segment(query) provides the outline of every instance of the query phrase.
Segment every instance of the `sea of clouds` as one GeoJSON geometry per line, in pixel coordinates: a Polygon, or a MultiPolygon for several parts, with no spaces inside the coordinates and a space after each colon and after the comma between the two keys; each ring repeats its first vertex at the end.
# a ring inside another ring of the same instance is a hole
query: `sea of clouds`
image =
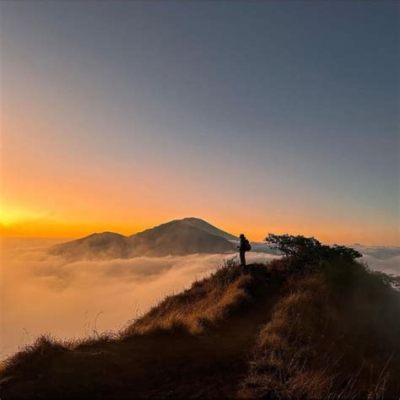
{"type": "MultiPolygon", "coordinates": [[[[177,293],[190,286],[194,281],[205,277],[233,256],[224,254],[155,257],[140,257],[129,259],[116,259],[104,261],[82,261],[68,262],[60,257],[49,255],[47,251],[50,242],[3,240],[1,256],[1,296],[0,359],[14,352],[19,348],[30,343],[41,334],[47,333],[59,338],[76,338],[111,331],[117,331],[130,321],[138,317],[162,300],[167,295],[177,293]]],[[[248,257],[250,262],[265,262],[277,256],[260,253],[250,253],[248,257]]]]}
{"type": "MultiPolygon", "coordinates": [[[[25,345],[30,343],[41,334],[47,333],[59,338],[71,339],[111,331],[117,331],[158,303],[167,295],[177,293],[188,287],[196,280],[201,279],[209,275],[233,256],[224,254],[157,257],[140,257],[129,259],[118,259],[103,261],[82,261],[68,262],[59,257],[48,255],[47,251],[50,241],[18,240],[20,241],[3,240],[1,255],[1,296],[0,359],[14,352],[25,345]]],[[[364,254],[363,260],[373,269],[400,276],[400,247],[369,247],[357,246],[358,250],[364,254]]],[[[250,252],[247,257],[249,262],[266,262],[278,256],[262,252],[250,252]]]]}

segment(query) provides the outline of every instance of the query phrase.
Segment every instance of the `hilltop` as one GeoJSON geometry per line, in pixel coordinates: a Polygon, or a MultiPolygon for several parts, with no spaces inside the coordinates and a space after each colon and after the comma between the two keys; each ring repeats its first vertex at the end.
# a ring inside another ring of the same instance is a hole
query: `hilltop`
{"type": "Polygon", "coordinates": [[[267,265],[253,264],[244,269],[232,264],[220,268],[210,277],[194,283],[190,289],[165,299],[142,317],[130,323],[118,334],[91,338],[76,342],[60,342],[47,337],[39,338],[35,344],[16,354],[6,361],[0,377],[3,399],[54,398],[261,398],[272,399],[359,398],[365,399],[398,398],[400,394],[400,342],[400,293],[393,288],[390,278],[382,274],[373,272],[353,258],[358,254],[346,248],[322,246],[317,251],[300,256],[294,253],[267,265]]]}
{"type": "Polygon", "coordinates": [[[226,253],[231,252],[236,248],[233,242],[238,238],[224,231],[199,218],[189,217],[183,219],[171,221],[129,236],[111,232],[95,233],[83,238],[56,245],[49,249],[50,254],[62,256],[69,259],[100,259],[127,258],[141,256],[151,256],[184,255],[200,253],[226,253]]]}

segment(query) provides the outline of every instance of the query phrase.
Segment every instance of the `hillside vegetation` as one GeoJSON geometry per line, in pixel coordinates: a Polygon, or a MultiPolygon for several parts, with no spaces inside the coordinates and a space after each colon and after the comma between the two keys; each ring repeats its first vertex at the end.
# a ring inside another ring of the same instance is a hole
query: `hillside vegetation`
{"type": "Polygon", "coordinates": [[[194,283],[191,288],[177,295],[168,297],[117,335],[87,339],[80,342],[60,342],[47,337],[40,337],[36,343],[6,360],[0,375],[2,399],[63,398],[190,398],[339,399],[356,398],[365,399],[400,398],[400,293],[394,289],[390,277],[369,271],[367,267],[356,261],[356,254],[345,248],[321,246],[316,242],[310,248],[290,239],[281,250],[286,256],[267,265],[253,264],[244,269],[232,264],[220,268],[209,278],[194,283]],[[284,252],[294,244],[294,253],[284,252]]]}

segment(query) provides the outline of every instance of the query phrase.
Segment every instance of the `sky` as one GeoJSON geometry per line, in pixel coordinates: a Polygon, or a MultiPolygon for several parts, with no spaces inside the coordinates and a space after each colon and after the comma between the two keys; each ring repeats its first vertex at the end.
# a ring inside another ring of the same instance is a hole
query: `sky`
{"type": "Polygon", "coordinates": [[[97,231],[116,231],[127,235],[178,217],[197,216],[235,234],[245,232],[252,240],[262,240],[270,232],[312,235],[326,242],[400,245],[400,100],[400,4],[394,1],[218,1],[16,1],[0,2],[1,232],[2,236],[33,237],[78,237],[97,231]]]}

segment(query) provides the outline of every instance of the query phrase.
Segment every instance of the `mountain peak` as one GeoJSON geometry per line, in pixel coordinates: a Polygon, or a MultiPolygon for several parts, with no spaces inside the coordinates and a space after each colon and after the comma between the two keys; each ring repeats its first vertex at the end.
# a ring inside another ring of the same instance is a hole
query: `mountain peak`
{"type": "Polygon", "coordinates": [[[237,237],[218,228],[204,220],[200,218],[194,217],[187,217],[180,220],[184,223],[188,224],[218,237],[222,237],[227,240],[237,240],[237,237]]]}
{"type": "Polygon", "coordinates": [[[82,239],[94,237],[125,237],[124,235],[114,232],[109,231],[106,231],[102,232],[96,232],[89,235],[83,238],[82,239]]]}

